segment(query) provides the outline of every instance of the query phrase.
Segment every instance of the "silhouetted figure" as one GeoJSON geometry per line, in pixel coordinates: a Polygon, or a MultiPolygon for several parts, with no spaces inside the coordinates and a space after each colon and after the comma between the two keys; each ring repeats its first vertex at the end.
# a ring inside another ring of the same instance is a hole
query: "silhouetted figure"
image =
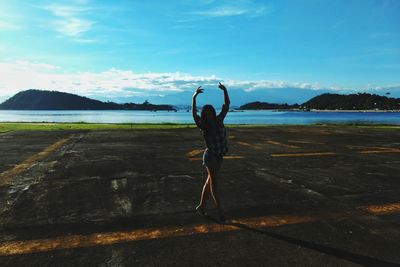
{"type": "Polygon", "coordinates": [[[223,158],[228,149],[227,147],[226,132],[223,121],[229,109],[230,102],[228,93],[226,87],[220,83],[218,86],[224,93],[224,103],[221,112],[217,115],[213,105],[204,105],[201,111],[201,116],[198,115],[196,109],[196,98],[198,94],[203,93],[201,86],[197,88],[192,99],[192,114],[197,127],[200,128],[204,138],[206,146],[203,156],[203,164],[207,170],[208,176],[202,190],[200,202],[196,209],[200,214],[204,215],[205,200],[209,194],[211,195],[217,207],[220,222],[224,222],[225,220],[224,214],[221,205],[218,192],[218,180],[217,176],[221,166],[223,158]]]}

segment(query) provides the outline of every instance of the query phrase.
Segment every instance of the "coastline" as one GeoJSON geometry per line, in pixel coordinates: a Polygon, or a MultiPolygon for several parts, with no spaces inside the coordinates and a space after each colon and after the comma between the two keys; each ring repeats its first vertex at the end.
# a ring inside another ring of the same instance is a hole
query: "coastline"
{"type": "MultiPolygon", "coordinates": [[[[72,123],[46,122],[0,122],[0,134],[3,133],[13,131],[48,131],[81,130],[95,131],[100,130],[154,130],[177,129],[183,129],[196,128],[195,124],[181,123],[94,123],[76,122],[72,123]]],[[[392,124],[349,123],[316,123],[314,124],[226,124],[226,128],[248,128],[255,127],[253,128],[261,127],[259,128],[267,127],[276,128],[299,127],[333,127],[331,128],[340,127],[348,127],[372,129],[389,129],[400,130],[400,125],[392,124]]]]}
{"type": "Polygon", "coordinates": [[[370,113],[396,113],[400,112],[400,110],[319,110],[313,109],[309,111],[312,112],[353,112],[370,113]]]}
{"type": "Polygon", "coordinates": [[[312,109],[308,110],[300,109],[237,109],[239,110],[235,110],[235,112],[252,111],[265,111],[282,112],[286,112],[284,111],[291,112],[337,112],[341,113],[340,112],[369,113],[396,113],[400,112],[400,110],[324,110],[312,109]]]}

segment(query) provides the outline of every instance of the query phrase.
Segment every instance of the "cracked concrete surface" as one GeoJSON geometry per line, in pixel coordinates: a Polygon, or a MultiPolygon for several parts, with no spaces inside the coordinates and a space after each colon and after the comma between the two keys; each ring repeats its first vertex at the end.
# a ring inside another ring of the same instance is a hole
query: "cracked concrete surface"
{"type": "MultiPolygon", "coordinates": [[[[42,131],[8,132],[0,135],[0,173],[4,173],[66,138],[66,142],[15,174],[0,187],[0,266],[129,266],[133,265],[156,266],[194,265],[199,266],[351,266],[400,263],[398,248],[400,244],[400,175],[399,131],[307,126],[276,127],[228,128],[230,158],[225,159],[220,176],[221,197],[228,218],[238,225],[216,226],[212,220],[198,216],[194,211],[206,175],[200,161],[191,160],[201,156],[200,150],[204,145],[197,129],[104,131],[62,131],[46,132],[42,131]],[[40,247],[40,240],[45,240],[48,248],[40,247]],[[273,154],[284,155],[277,158],[273,154]]],[[[208,211],[211,217],[217,215],[210,201],[208,211]]]]}

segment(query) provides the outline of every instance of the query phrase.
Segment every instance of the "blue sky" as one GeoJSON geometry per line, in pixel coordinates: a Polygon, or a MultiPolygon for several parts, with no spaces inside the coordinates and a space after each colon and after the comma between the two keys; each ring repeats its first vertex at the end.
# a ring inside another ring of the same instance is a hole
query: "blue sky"
{"type": "Polygon", "coordinates": [[[17,0],[13,1],[1,0],[0,5],[0,79],[0,100],[26,88],[43,88],[70,92],[105,100],[131,101],[151,99],[157,102],[174,101],[172,96],[191,91],[198,85],[203,85],[207,88],[215,88],[218,81],[222,80],[233,90],[240,90],[240,95],[250,94],[253,98],[264,97],[266,92],[283,93],[277,101],[296,101],[285,89],[294,88],[316,92],[330,90],[346,93],[362,91],[390,92],[400,98],[400,0],[338,0],[260,1],[242,0],[236,1],[198,0],[165,1],[91,0],[50,1],[17,0]]]}

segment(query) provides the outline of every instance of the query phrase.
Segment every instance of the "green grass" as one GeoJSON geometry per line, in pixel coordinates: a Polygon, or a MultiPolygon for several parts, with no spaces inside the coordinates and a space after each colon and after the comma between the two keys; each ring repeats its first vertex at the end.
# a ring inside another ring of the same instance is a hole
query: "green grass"
{"type": "MultiPolygon", "coordinates": [[[[14,122],[10,123],[0,123],[0,132],[17,131],[41,130],[43,131],[66,130],[118,130],[141,129],[170,129],[191,128],[195,128],[195,124],[160,123],[162,124],[140,123],[89,123],[35,123],[14,122]]],[[[228,128],[259,127],[291,127],[295,126],[302,127],[346,127],[372,129],[400,130],[400,125],[379,125],[357,124],[327,124],[305,125],[292,125],[252,124],[232,124],[226,125],[228,128]]]]}
{"type": "Polygon", "coordinates": [[[337,123],[333,124],[314,124],[314,126],[334,127],[335,127],[357,128],[374,129],[395,130],[400,130],[400,125],[382,124],[374,124],[362,123],[356,124],[358,123],[337,123]]]}
{"type": "Polygon", "coordinates": [[[224,125],[229,128],[244,127],[321,127],[340,128],[344,127],[349,128],[356,128],[377,129],[393,129],[400,130],[400,125],[382,124],[372,124],[364,123],[366,124],[360,123],[361,124],[353,123],[341,123],[323,124],[318,123],[314,124],[234,124],[224,125]]]}
{"type": "Polygon", "coordinates": [[[123,123],[119,124],[115,123],[19,123],[0,123],[0,132],[14,131],[23,130],[42,130],[46,131],[63,130],[117,130],[140,129],[168,129],[187,128],[191,128],[196,126],[187,124],[175,124],[169,123],[155,124],[135,123],[131,124],[123,123]]]}

